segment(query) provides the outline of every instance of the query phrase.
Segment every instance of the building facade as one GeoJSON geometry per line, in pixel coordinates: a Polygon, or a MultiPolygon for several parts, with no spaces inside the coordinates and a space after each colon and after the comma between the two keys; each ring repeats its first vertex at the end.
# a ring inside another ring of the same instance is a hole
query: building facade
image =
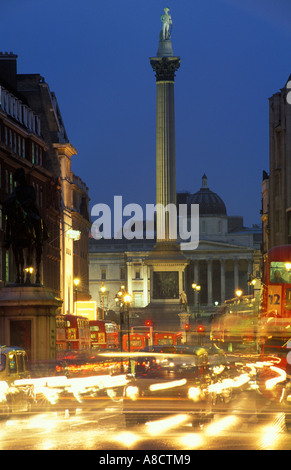
{"type": "Polygon", "coordinates": [[[269,167],[268,172],[264,171],[263,175],[262,190],[262,216],[264,239],[263,250],[265,252],[273,246],[288,244],[291,242],[291,132],[291,105],[287,98],[291,83],[291,75],[283,88],[269,98],[269,167]]]}
{"type": "MultiPolygon", "coordinates": [[[[192,250],[184,250],[183,253],[188,262],[183,279],[183,286],[187,296],[190,312],[195,313],[199,308],[209,313],[214,311],[216,305],[220,305],[225,300],[234,297],[236,289],[240,288],[245,295],[258,293],[260,289],[260,270],[262,231],[260,225],[249,228],[243,227],[243,218],[228,216],[225,204],[219,196],[208,188],[207,176],[202,177],[202,187],[195,193],[177,193],[177,204],[186,203],[190,208],[190,204],[199,204],[199,228],[200,232],[198,249],[192,250]],[[193,283],[199,284],[201,288],[199,293],[192,288],[193,283]],[[255,287],[249,283],[251,279],[255,279],[255,287]]],[[[99,292],[103,283],[107,292],[105,313],[116,312],[115,297],[122,283],[133,297],[132,308],[132,313],[138,315],[147,310],[151,298],[153,286],[151,269],[147,262],[156,240],[147,240],[145,238],[141,240],[96,240],[91,238],[89,242],[89,264],[90,292],[100,309],[102,304],[102,297],[99,292]]]]}
{"type": "Polygon", "coordinates": [[[6,115],[3,116],[3,141],[9,151],[7,161],[7,169],[3,165],[3,188],[11,190],[13,168],[20,162],[24,166],[31,181],[35,186],[39,205],[43,208],[44,218],[48,226],[50,237],[44,248],[43,271],[42,280],[43,284],[54,289],[56,295],[62,299],[62,313],[74,313],[74,278],[78,277],[80,281],[78,288],[79,292],[79,298],[89,299],[88,266],[88,235],[90,226],[88,208],[88,189],[81,179],[71,172],[71,160],[78,153],[70,142],[67,135],[55,93],[51,91],[49,86],[40,74],[17,74],[17,55],[10,53],[0,54],[0,75],[3,90],[1,98],[6,115]],[[15,128],[5,130],[5,125],[9,109],[12,114],[12,122],[15,128]],[[17,159],[13,167],[11,165],[12,157],[17,159]],[[9,94],[9,104],[6,104],[6,94],[9,94]],[[20,125],[23,129],[20,134],[20,125]]]}
{"type": "Polygon", "coordinates": [[[34,186],[36,193],[37,203],[42,216],[48,228],[51,242],[44,245],[41,280],[46,286],[52,289],[56,296],[60,295],[60,255],[59,225],[61,216],[60,211],[60,185],[58,180],[52,172],[48,170],[46,158],[47,154],[47,144],[43,137],[41,122],[39,117],[30,106],[27,100],[17,89],[16,61],[17,57],[13,54],[0,53],[0,94],[1,98],[0,107],[0,205],[0,272],[2,285],[15,281],[16,276],[12,249],[4,249],[5,227],[2,206],[4,202],[14,189],[13,175],[16,169],[20,167],[24,169],[28,182],[34,186]]]}

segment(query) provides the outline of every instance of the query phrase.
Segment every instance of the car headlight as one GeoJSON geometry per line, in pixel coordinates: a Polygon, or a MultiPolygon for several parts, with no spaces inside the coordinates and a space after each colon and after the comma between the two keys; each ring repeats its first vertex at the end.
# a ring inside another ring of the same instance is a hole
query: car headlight
{"type": "Polygon", "coordinates": [[[128,386],[126,389],[126,397],[131,398],[129,399],[136,400],[138,398],[139,394],[139,388],[136,386],[128,386]]]}
{"type": "Polygon", "coordinates": [[[190,387],[188,390],[188,398],[193,400],[194,401],[198,401],[198,400],[200,396],[200,388],[196,387],[190,387]]]}

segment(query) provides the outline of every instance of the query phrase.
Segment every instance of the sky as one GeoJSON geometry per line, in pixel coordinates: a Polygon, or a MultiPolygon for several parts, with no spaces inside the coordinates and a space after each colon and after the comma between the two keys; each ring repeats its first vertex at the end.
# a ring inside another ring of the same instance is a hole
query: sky
{"type": "Polygon", "coordinates": [[[155,203],[155,149],[156,89],[155,76],[148,59],[157,54],[159,33],[162,25],[160,18],[164,8],[169,6],[173,21],[172,40],[174,54],[182,59],[175,81],[176,163],[177,191],[188,191],[193,194],[200,189],[202,174],[207,174],[209,188],[224,200],[228,215],[243,215],[245,227],[260,223],[262,173],[269,170],[268,99],[285,85],[291,72],[291,0],[171,0],[106,0],[2,0],[1,8],[0,51],[18,54],[18,73],[38,73],[42,75],[57,98],[70,143],[77,149],[77,155],[72,157],[72,170],[89,186],[90,208],[99,203],[112,205],[114,196],[122,196],[124,204],[133,203],[142,205],[155,203]]]}

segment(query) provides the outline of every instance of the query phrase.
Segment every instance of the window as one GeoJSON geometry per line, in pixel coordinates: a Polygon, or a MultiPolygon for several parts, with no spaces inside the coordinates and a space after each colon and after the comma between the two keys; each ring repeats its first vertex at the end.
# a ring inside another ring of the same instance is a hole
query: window
{"type": "Polygon", "coordinates": [[[16,373],[17,371],[17,367],[16,358],[15,354],[9,354],[9,364],[8,362],[9,368],[9,373],[16,373]]]}
{"type": "Polygon", "coordinates": [[[11,129],[9,129],[9,145],[12,149],[13,145],[13,134],[11,129]]]}
{"type": "Polygon", "coordinates": [[[10,252],[6,251],[5,262],[5,281],[8,282],[9,280],[9,253],[10,252]]]}
{"type": "Polygon", "coordinates": [[[101,280],[106,280],[106,267],[102,267],[101,270],[101,280]]]}
{"type": "Polygon", "coordinates": [[[135,279],[140,279],[140,267],[135,267],[135,279]]]}
{"type": "Polygon", "coordinates": [[[126,267],[122,266],[120,268],[120,280],[125,280],[125,275],[126,273],[125,268],[126,267]]]}
{"type": "Polygon", "coordinates": [[[9,177],[8,170],[5,170],[5,190],[7,194],[9,191],[9,177]]]}
{"type": "Polygon", "coordinates": [[[13,176],[12,172],[10,172],[9,177],[9,190],[10,194],[12,193],[13,189],[13,176]]]}
{"type": "Polygon", "coordinates": [[[24,158],[26,157],[25,148],[25,140],[26,139],[22,138],[22,157],[24,158]]]}
{"type": "Polygon", "coordinates": [[[35,162],[35,146],[33,142],[31,144],[31,161],[33,165],[35,162]]]}
{"type": "Polygon", "coordinates": [[[285,283],[290,283],[291,281],[291,268],[288,263],[282,262],[271,262],[270,265],[270,282],[273,283],[280,283],[278,284],[285,283]]]}
{"type": "Polygon", "coordinates": [[[21,156],[21,138],[18,134],[18,155],[21,156]]]}

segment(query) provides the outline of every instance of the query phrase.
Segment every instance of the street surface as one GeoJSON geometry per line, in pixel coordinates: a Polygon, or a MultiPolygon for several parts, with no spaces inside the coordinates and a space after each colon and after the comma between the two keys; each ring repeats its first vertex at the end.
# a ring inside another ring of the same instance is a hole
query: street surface
{"type": "Polygon", "coordinates": [[[213,417],[212,421],[196,429],[191,426],[191,416],[187,414],[174,414],[170,417],[135,426],[130,429],[126,428],[121,405],[116,403],[104,410],[78,410],[72,415],[67,411],[24,414],[16,415],[0,422],[0,450],[98,450],[102,451],[131,450],[163,450],[167,451],[204,450],[286,450],[291,448],[291,433],[286,432],[283,413],[267,413],[262,422],[251,411],[254,404],[247,392],[241,394],[232,406],[229,413],[217,414],[213,417]]]}

